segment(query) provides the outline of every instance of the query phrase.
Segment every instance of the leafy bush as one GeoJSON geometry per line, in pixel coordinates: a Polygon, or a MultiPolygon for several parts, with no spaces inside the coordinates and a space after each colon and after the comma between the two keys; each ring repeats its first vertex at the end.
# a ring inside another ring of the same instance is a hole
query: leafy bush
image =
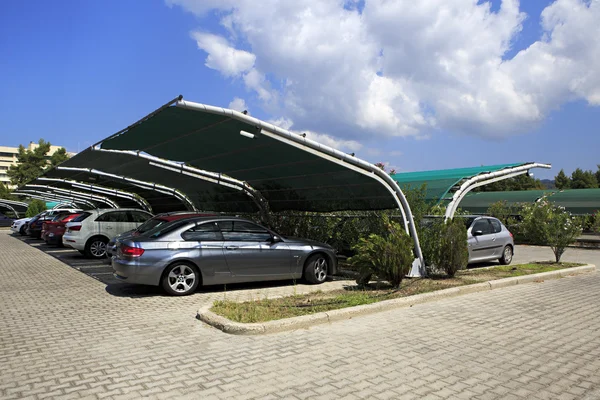
{"type": "Polygon", "coordinates": [[[418,233],[422,252],[425,263],[427,266],[431,266],[435,264],[439,258],[440,244],[440,232],[444,222],[443,218],[433,218],[422,222],[418,233]]]}
{"type": "Polygon", "coordinates": [[[45,202],[42,201],[37,199],[35,199],[30,203],[29,204],[26,213],[26,217],[32,217],[46,210],[46,206],[45,202]]]}
{"type": "Polygon", "coordinates": [[[600,233],[600,211],[596,211],[593,215],[593,221],[591,225],[591,231],[595,233],[600,233]]]}
{"type": "Polygon", "coordinates": [[[510,205],[505,201],[499,201],[491,204],[486,213],[489,215],[499,219],[513,235],[515,242],[520,243],[527,243],[529,242],[528,238],[524,235],[522,225],[520,224],[523,206],[522,204],[514,205],[510,205]]]}
{"type": "Polygon", "coordinates": [[[358,268],[367,282],[371,274],[387,281],[394,287],[398,287],[405,276],[409,273],[412,266],[413,257],[412,248],[413,244],[412,240],[406,233],[401,225],[393,221],[387,216],[383,216],[383,221],[389,230],[385,235],[380,235],[373,233],[365,237],[360,238],[358,242],[353,248],[356,254],[348,260],[350,263],[358,268]]]}
{"type": "Polygon", "coordinates": [[[468,255],[467,232],[464,222],[458,219],[447,221],[441,227],[439,234],[439,248],[437,252],[436,262],[436,266],[442,269],[452,278],[458,270],[466,268],[468,261],[468,255]]]}
{"type": "Polygon", "coordinates": [[[567,246],[575,241],[582,231],[581,225],[577,221],[572,218],[571,214],[564,209],[564,207],[554,205],[546,200],[543,200],[538,202],[525,206],[523,210],[523,220],[522,224],[524,232],[534,244],[545,245],[550,246],[555,255],[555,262],[559,262],[567,246]]]}

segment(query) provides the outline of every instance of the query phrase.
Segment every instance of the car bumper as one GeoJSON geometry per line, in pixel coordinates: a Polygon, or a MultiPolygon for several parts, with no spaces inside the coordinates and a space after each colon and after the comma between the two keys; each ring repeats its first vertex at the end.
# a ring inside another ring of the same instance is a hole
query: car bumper
{"type": "Polygon", "coordinates": [[[45,234],[43,238],[47,244],[53,244],[55,245],[62,244],[62,235],[52,234],[54,233],[45,234]]]}
{"type": "Polygon", "coordinates": [[[85,249],[85,243],[82,239],[66,235],[63,235],[62,240],[62,242],[64,246],[73,248],[77,250],[84,251],[85,249]]]}
{"type": "Polygon", "coordinates": [[[156,286],[160,284],[160,280],[163,268],[154,264],[150,264],[140,263],[139,260],[133,261],[124,260],[113,256],[111,262],[115,277],[123,282],[156,286]]]}

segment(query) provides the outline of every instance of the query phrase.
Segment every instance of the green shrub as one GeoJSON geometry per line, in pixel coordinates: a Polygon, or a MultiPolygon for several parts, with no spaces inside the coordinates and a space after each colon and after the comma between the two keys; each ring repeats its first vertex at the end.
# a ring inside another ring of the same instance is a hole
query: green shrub
{"type": "Polygon", "coordinates": [[[42,201],[37,199],[35,199],[30,203],[29,204],[25,215],[29,218],[34,216],[46,210],[46,206],[45,202],[42,201]]]}
{"type": "Polygon", "coordinates": [[[581,226],[563,207],[554,205],[546,200],[544,200],[525,206],[523,210],[523,219],[522,223],[523,231],[534,244],[550,246],[555,255],[555,262],[559,262],[567,246],[575,241],[582,232],[581,226]]]}
{"type": "Polygon", "coordinates": [[[468,260],[467,230],[463,221],[458,219],[447,221],[442,225],[439,234],[439,248],[435,263],[437,267],[443,269],[452,278],[458,270],[466,268],[468,260]]]}
{"type": "Polygon", "coordinates": [[[592,217],[593,219],[591,226],[591,231],[595,233],[600,233],[600,211],[596,211],[593,215],[592,217]]]}
{"type": "Polygon", "coordinates": [[[361,276],[366,277],[361,283],[365,283],[369,280],[371,273],[387,281],[394,287],[398,287],[405,276],[409,273],[412,266],[413,256],[412,249],[413,243],[411,238],[406,233],[401,225],[393,221],[387,216],[383,216],[383,221],[389,231],[384,235],[380,235],[373,233],[365,237],[360,238],[358,242],[352,249],[357,253],[348,260],[353,265],[359,269],[361,276]]]}
{"type": "Polygon", "coordinates": [[[431,266],[435,264],[439,257],[440,245],[440,233],[444,222],[443,218],[435,218],[427,221],[427,223],[422,223],[418,232],[421,249],[426,266],[431,266]]]}

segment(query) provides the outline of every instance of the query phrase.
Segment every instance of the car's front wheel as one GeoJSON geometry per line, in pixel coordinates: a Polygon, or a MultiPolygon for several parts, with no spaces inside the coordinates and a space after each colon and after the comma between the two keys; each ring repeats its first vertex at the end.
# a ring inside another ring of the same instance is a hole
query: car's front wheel
{"type": "Polygon", "coordinates": [[[513,256],[513,250],[511,246],[507,245],[503,250],[502,256],[499,260],[501,265],[507,265],[511,263],[513,256]]]}
{"type": "Polygon", "coordinates": [[[20,229],[19,231],[20,235],[24,236],[25,234],[26,236],[26,232],[25,225],[23,225],[20,229]]]}
{"type": "Polygon", "coordinates": [[[92,237],[86,244],[85,251],[85,255],[88,257],[98,259],[102,258],[106,256],[106,246],[108,242],[107,238],[101,237],[92,237]]]}
{"type": "Polygon", "coordinates": [[[200,279],[200,275],[198,271],[194,266],[183,262],[181,263],[175,263],[167,267],[163,275],[162,282],[163,289],[170,295],[182,296],[192,294],[198,287],[200,279]]]}
{"type": "Polygon", "coordinates": [[[306,265],[304,272],[304,279],[308,282],[312,284],[318,284],[322,283],[326,281],[329,268],[329,263],[326,256],[322,254],[314,254],[307,260],[306,265]]]}

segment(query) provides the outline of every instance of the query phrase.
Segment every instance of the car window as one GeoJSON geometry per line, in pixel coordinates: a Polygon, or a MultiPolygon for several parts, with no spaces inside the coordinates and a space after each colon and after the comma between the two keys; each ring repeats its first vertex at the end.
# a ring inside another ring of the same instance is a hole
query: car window
{"type": "Polygon", "coordinates": [[[129,211],[128,213],[130,214],[131,218],[130,222],[141,223],[145,222],[151,217],[147,214],[141,212],[133,211],[129,211]]]}
{"type": "Polygon", "coordinates": [[[498,220],[492,219],[490,219],[493,228],[493,232],[496,233],[502,232],[501,231],[502,229],[501,224],[498,220]]]}
{"type": "Polygon", "coordinates": [[[96,219],[96,221],[101,222],[128,222],[128,218],[127,213],[126,211],[115,211],[113,212],[108,212],[104,214],[103,214],[96,219]]]}
{"type": "Polygon", "coordinates": [[[157,238],[167,234],[186,225],[190,224],[190,221],[184,220],[180,220],[178,221],[172,221],[168,223],[161,224],[141,234],[143,236],[153,238],[157,238]]]}
{"type": "Polygon", "coordinates": [[[194,226],[190,229],[182,233],[182,238],[187,241],[209,241],[224,240],[220,231],[215,222],[211,222],[194,226]]]}
{"type": "Polygon", "coordinates": [[[91,215],[91,213],[87,212],[82,212],[81,214],[73,219],[72,220],[71,222],[81,222],[85,220],[85,219],[91,215]]]}
{"type": "Polygon", "coordinates": [[[490,224],[487,219],[483,219],[477,220],[473,226],[472,231],[470,232],[481,231],[483,235],[490,234],[492,233],[492,228],[490,224]]]}
{"type": "Polygon", "coordinates": [[[244,221],[219,221],[218,224],[223,236],[224,240],[239,241],[249,241],[264,242],[271,238],[271,235],[269,231],[259,225],[244,221]]]}
{"type": "Polygon", "coordinates": [[[155,218],[153,218],[148,220],[138,227],[137,230],[140,233],[144,233],[150,231],[150,230],[155,228],[168,222],[168,221],[161,219],[155,218]]]}

